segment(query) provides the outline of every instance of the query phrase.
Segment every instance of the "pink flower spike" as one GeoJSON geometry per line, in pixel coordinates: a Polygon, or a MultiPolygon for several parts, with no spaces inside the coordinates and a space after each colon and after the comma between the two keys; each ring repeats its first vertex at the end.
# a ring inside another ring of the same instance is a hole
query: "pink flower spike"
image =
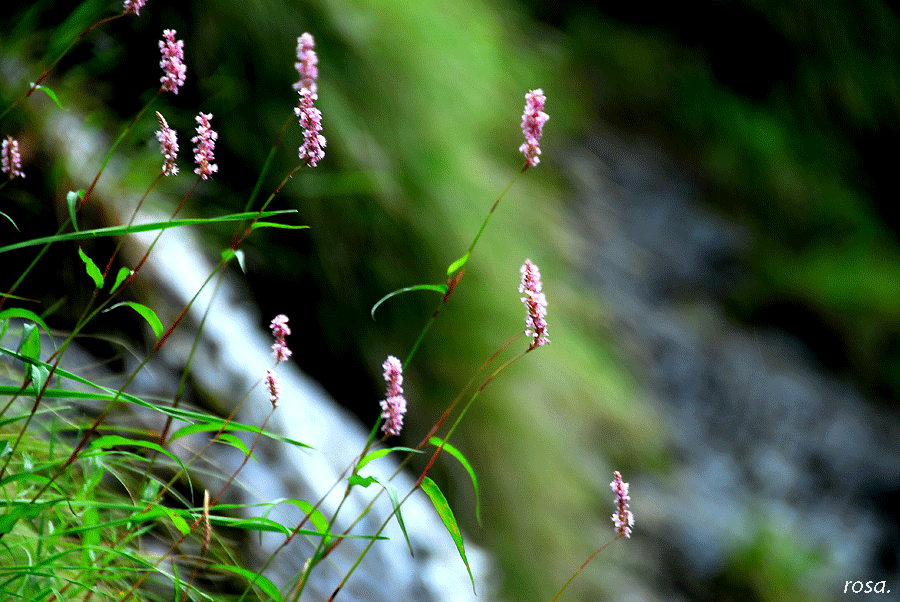
{"type": "Polygon", "coordinates": [[[287,324],[289,318],[282,313],[273,319],[270,324],[273,334],[275,338],[275,342],[272,347],[273,354],[278,364],[288,359],[292,354],[285,341],[285,337],[291,334],[291,330],[287,324]]]}
{"type": "Polygon", "coordinates": [[[402,395],[403,391],[402,384],[403,380],[402,371],[402,364],[399,359],[392,355],[387,358],[383,365],[384,373],[384,380],[388,383],[387,396],[390,397],[402,395]]]}
{"type": "Polygon", "coordinates": [[[545,319],[547,302],[542,290],[541,276],[538,267],[527,258],[520,269],[522,276],[518,291],[525,294],[521,299],[527,309],[525,334],[533,339],[528,350],[544,345],[550,342],[547,331],[547,324],[545,319]]]}
{"type": "Polygon", "coordinates": [[[145,4],[147,0],[125,0],[124,5],[124,14],[132,13],[139,16],[139,11],[145,4]]]}
{"type": "Polygon", "coordinates": [[[197,135],[190,140],[196,145],[194,151],[195,162],[199,167],[195,168],[195,173],[201,176],[202,179],[208,179],[208,176],[218,171],[218,165],[211,163],[214,159],[214,149],[218,134],[211,127],[209,121],[214,116],[211,114],[204,114],[201,112],[196,118],[196,122],[199,124],[196,129],[197,135]]]}
{"type": "Polygon", "coordinates": [[[543,125],[550,118],[543,110],[546,99],[541,88],[529,91],[525,96],[526,102],[522,118],[522,129],[526,140],[518,149],[526,156],[526,164],[523,170],[538,165],[541,151],[539,146],[543,125]]]}
{"type": "Polygon", "coordinates": [[[310,90],[313,94],[317,94],[317,86],[316,81],[318,77],[318,58],[316,53],[313,49],[315,44],[312,34],[305,33],[297,39],[297,55],[298,61],[295,65],[300,77],[299,81],[293,85],[293,89],[299,91],[304,88],[310,90]]]}
{"type": "Polygon", "coordinates": [[[272,404],[273,408],[277,408],[277,404],[280,394],[280,385],[276,375],[271,369],[267,371],[265,379],[266,386],[270,394],[270,401],[272,404]]]}
{"type": "Polygon", "coordinates": [[[326,138],[319,133],[321,129],[321,112],[313,106],[313,102],[318,99],[318,95],[303,87],[299,92],[300,100],[294,112],[297,116],[303,129],[304,143],[299,149],[299,158],[306,161],[309,166],[315,167],[318,161],[325,157],[324,148],[326,144],[326,138]]]}
{"type": "Polygon", "coordinates": [[[184,57],[183,50],[184,42],[181,40],[175,41],[176,30],[166,29],[163,33],[163,40],[159,41],[159,47],[162,54],[162,59],[160,65],[164,72],[163,76],[160,80],[162,85],[160,90],[164,92],[170,91],[177,94],[179,87],[185,83],[186,75],[186,67],[183,62],[184,57]]]}
{"type": "Polygon", "coordinates": [[[611,489],[617,496],[615,501],[617,506],[617,511],[613,513],[611,518],[617,531],[620,536],[624,535],[626,538],[630,538],[634,524],[634,519],[633,515],[630,511],[628,502],[630,498],[628,494],[629,484],[624,482],[619,471],[614,471],[614,480],[610,484],[611,489]]]}
{"type": "Polygon", "coordinates": [[[9,180],[18,177],[25,178],[25,174],[21,170],[21,156],[19,150],[19,145],[18,141],[9,136],[2,141],[2,148],[0,162],[2,166],[2,172],[9,174],[9,180]]]}
{"type": "Polygon", "coordinates": [[[382,428],[385,435],[399,436],[402,428],[404,416],[407,410],[407,403],[403,395],[402,382],[402,364],[395,356],[389,356],[383,365],[385,381],[388,383],[386,397],[380,404],[383,411],[381,417],[385,419],[385,423],[382,428]]]}
{"type": "Polygon", "coordinates": [[[176,162],[177,154],[179,150],[176,131],[170,128],[165,119],[159,112],[155,112],[162,129],[155,133],[160,144],[160,150],[164,157],[165,162],[162,168],[163,172],[166,176],[177,175],[178,169],[176,162]]]}

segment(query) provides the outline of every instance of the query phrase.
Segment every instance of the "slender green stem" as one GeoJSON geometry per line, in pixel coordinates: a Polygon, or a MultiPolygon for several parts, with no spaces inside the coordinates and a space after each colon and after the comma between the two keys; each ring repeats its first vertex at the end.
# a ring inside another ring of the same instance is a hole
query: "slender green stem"
{"type": "Polygon", "coordinates": [[[470,256],[474,248],[486,227],[488,222],[502,199],[516,181],[524,172],[524,170],[518,173],[507,186],[503,191],[495,202],[485,218],[478,232],[472,242],[466,254],[470,256]]]}
{"type": "Polygon", "coordinates": [[[99,170],[77,207],[79,211],[88,201],[94,189],[113,154],[119,145],[125,138],[140,118],[153,104],[158,96],[163,92],[161,87],[156,95],[141,109],[119,135],[109,150],[103,161],[99,170]]]}
{"type": "Polygon", "coordinates": [[[556,602],[571,583],[586,566],[595,557],[608,546],[621,537],[621,533],[615,537],[615,538],[604,544],[590,555],[588,558],[575,572],[551,600],[551,602],[556,602]]]}
{"type": "MultiPolygon", "coordinates": [[[[442,452],[445,445],[461,422],[465,415],[479,395],[494,379],[498,374],[512,363],[525,355],[530,349],[526,350],[512,358],[496,369],[472,395],[468,402],[458,416],[427,464],[414,485],[404,498],[399,501],[397,505],[383,522],[369,543],[365,547],[329,598],[328,602],[332,601],[340,591],[370,549],[376,539],[381,533],[406,500],[420,487],[422,482],[442,452]]],[[[508,347],[520,335],[518,335],[501,347],[485,364],[482,368],[484,368],[496,358],[502,350],[508,347]]],[[[449,409],[441,419],[442,422],[449,413],[449,409]]],[[[459,397],[451,404],[452,408],[460,398],[459,397]]],[[[424,439],[423,444],[431,437],[424,439]]]]}
{"type": "Polygon", "coordinates": [[[264,163],[250,196],[245,207],[244,212],[248,212],[255,202],[262,185],[262,183],[274,159],[275,154],[280,144],[287,127],[294,119],[290,115],[285,121],[280,129],[264,163]]]}
{"type": "Polygon", "coordinates": [[[451,278],[452,273],[448,271],[448,283],[449,287],[447,292],[442,298],[438,306],[421,331],[413,345],[403,364],[404,371],[419,348],[428,332],[436,321],[441,310],[448,300],[455,287],[461,279],[465,271],[461,268],[469,259],[477,243],[485,229],[491,217],[504,197],[525,170],[523,168],[510,182],[499,196],[492,206],[467,250],[456,271],[456,276],[451,278]]]}

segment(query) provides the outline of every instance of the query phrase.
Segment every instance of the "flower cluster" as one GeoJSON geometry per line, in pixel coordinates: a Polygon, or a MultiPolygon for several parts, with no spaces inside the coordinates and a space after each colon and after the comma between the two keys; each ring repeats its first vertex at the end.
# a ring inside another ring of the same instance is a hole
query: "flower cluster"
{"type": "Polygon", "coordinates": [[[546,99],[541,88],[529,92],[525,95],[526,103],[522,118],[522,128],[526,141],[518,148],[526,157],[526,168],[538,165],[541,151],[539,146],[543,125],[550,118],[543,110],[546,99]]]}
{"type": "Polygon", "coordinates": [[[304,88],[310,90],[313,94],[317,93],[317,87],[316,80],[318,76],[318,58],[314,49],[314,40],[312,35],[308,33],[304,33],[298,38],[297,53],[298,62],[295,65],[300,77],[299,81],[293,85],[293,89],[299,91],[304,88]]]}
{"type": "Polygon", "coordinates": [[[629,508],[628,502],[630,498],[628,494],[629,484],[624,482],[619,471],[614,471],[614,480],[610,484],[611,489],[616,495],[617,511],[612,514],[612,520],[619,535],[623,535],[629,539],[634,525],[634,517],[629,508]]]}
{"type": "Polygon", "coordinates": [[[162,58],[160,62],[160,67],[164,70],[164,74],[160,80],[162,85],[161,91],[166,92],[170,91],[177,94],[179,87],[185,83],[186,75],[186,67],[183,62],[184,56],[183,50],[184,44],[183,40],[175,40],[176,30],[166,29],[163,33],[163,40],[159,41],[159,47],[162,54],[162,58]]]}
{"type": "Polygon", "coordinates": [[[25,174],[21,170],[21,158],[18,141],[9,136],[2,141],[2,159],[0,159],[2,163],[2,172],[8,174],[10,179],[17,177],[25,178],[25,174]]]}
{"type": "Polygon", "coordinates": [[[176,162],[177,154],[179,150],[176,131],[170,128],[164,117],[159,112],[155,112],[162,129],[155,133],[160,144],[160,150],[164,157],[165,162],[162,168],[163,172],[166,176],[177,175],[178,169],[176,162]]]}
{"type": "Polygon", "coordinates": [[[147,0],[125,0],[124,5],[124,14],[132,13],[139,16],[139,11],[145,4],[147,0]]]}
{"type": "Polygon", "coordinates": [[[402,364],[395,356],[389,356],[383,365],[384,371],[384,379],[388,383],[386,397],[380,404],[383,411],[381,415],[386,421],[382,428],[385,435],[399,435],[403,425],[403,419],[407,409],[407,404],[403,395],[402,380],[402,364]]]}
{"type": "Polygon", "coordinates": [[[285,314],[280,314],[271,321],[270,327],[275,338],[275,342],[272,347],[273,355],[276,359],[278,364],[288,359],[292,353],[286,344],[285,337],[292,333],[288,324],[288,318],[285,314]]]}
{"type": "Polygon", "coordinates": [[[277,407],[277,403],[279,399],[281,388],[276,375],[270,368],[266,374],[265,380],[266,386],[270,394],[270,401],[274,409],[277,407]]]}
{"type": "Polygon", "coordinates": [[[194,151],[195,162],[198,166],[194,171],[204,179],[208,179],[208,176],[218,171],[218,165],[211,163],[214,159],[214,149],[218,134],[212,129],[209,121],[214,116],[211,114],[204,114],[201,112],[196,118],[196,122],[199,124],[196,129],[197,135],[190,140],[196,145],[194,151]]]}
{"type": "Polygon", "coordinates": [[[315,167],[318,161],[324,158],[324,148],[326,144],[326,138],[319,133],[321,129],[321,111],[312,105],[319,96],[306,88],[299,90],[300,98],[299,105],[295,109],[295,113],[299,118],[300,124],[303,129],[304,143],[299,149],[299,158],[306,161],[311,167],[315,167]]]}
{"type": "Polygon", "coordinates": [[[550,343],[547,331],[547,324],[545,318],[547,301],[542,289],[541,276],[538,267],[527,258],[520,269],[522,276],[518,291],[525,294],[521,299],[527,309],[525,334],[533,339],[528,350],[550,343]]]}
{"type": "Polygon", "coordinates": [[[294,110],[303,129],[304,143],[299,149],[299,158],[311,167],[315,167],[318,161],[324,158],[325,137],[321,135],[321,112],[314,105],[314,101],[318,100],[316,80],[318,76],[318,58],[314,50],[314,40],[311,34],[305,33],[298,39],[297,56],[300,61],[294,64],[300,75],[300,81],[293,85],[294,89],[298,91],[300,98],[298,105],[294,110]]]}

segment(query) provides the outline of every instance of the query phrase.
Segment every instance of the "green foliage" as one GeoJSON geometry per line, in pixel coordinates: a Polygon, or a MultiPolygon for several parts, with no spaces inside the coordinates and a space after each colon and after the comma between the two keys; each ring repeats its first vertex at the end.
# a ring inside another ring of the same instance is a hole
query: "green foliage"
{"type": "MultiPolygon", "coordinates": [[[[110,311],[121,306],[130,307],[146,320],[151,327],[157,339],[161,337],[164,329],[162,324],[154,311],[150,308],[142,304],[134,302],[121,302],[108,308],[103,311],[110,311]]],[[[113,290],[118,287],[114,286],[113,290]]],[[[123,276],[120,272],[119,276],[123,276]]]]}
{"type": "MultiPolygon", "coordinates": [[[[578,111],[554,67],[540,64],[552,51],[501,26],[505,12],[483,4],[460,13],[423,3],[387,2],[377,7],[345,7],[346,14],[322,15],[316,29],[333,43],[322,48],[323,64],[339,65],[320,86],[334,162],[346,169],[306,174],[295,183],[301,197],[287,197],[316,226],[310,231],[311,245],[331,270],[311,286],[366,308],[385,290],[394,290],[371,308],[404,291],[429,290],[446,297],[461,282],[465,283],[439,325],[440,354],[423,346],[418,361],[435,367],[435,381],[424,386],[420,398],[441,405],[474,360],[497,349],[496,334],[521,330],[520,306],[484,302],[501,285],[485,274],[513,273],[527,253],[562,254],[569,235],[542,234],[565,201],[540,175],[526,194],[511,191],[487,232],[484,214],[504,184],[519,177],[520,158],[515,152],[523,91],[547,79],[560,133],[578,111]],[[448,283],[397,288],[401,283],[425,281],[447,264],[448,283]],[[407,32],[403,45],[367,34],[387,29],[407,32]],[[452,261],[476,231],[482,246],[452,261]],[[350,241],[373,263],[361,268],[353,249],[335,252],[350,241]],[[366,275],[360,286],[348,286],[347,271],[366,275]],[[328,211],[327,202],[341,203],[341,211],[328,211]],[[467,39],[467,44],[445,44],[449,39],[467,39]],[[446,90],[458,91],[449,104],[446,90]]],[[[310,568],[348,536],[331,532],[333,522],[308,501],[290,501],[307,513],[314,529],[286,526],[267,517],[235,517],[243,507],[218,504],[198,508],[180,486],[199,494],[190,464],[205,453],[184,461],[167,446],[189,435],[211,434],[210,442],[234,446],[250,461],[258,438],[306,448],[306,444],[205,411],[125,392],[130,383],[97,382],[56,365],[60,356],[42,353],[36,328],[24,327],[18,351],[0,348],[14,378],[0,385],[0,394],[10,398],[0,418],[10,442],[2,448],[5,540],[9,563],[17,572],[0,591],[54,594],[61,599],[131,596],[152,599],[158,587],[177,598],[213,599],[193,573],[234,574],[261,597],[282,600],[282,595],[268,579],[243,567],[232,542],[219,531],[308,536],[320,542],[310,568]],[[141,428],[114,428],[109,417],[124,407],[145,410],[184,423],[167,439],[141,428]],[[160,559],[142,553],[144,537],[173,545],[160,559]],[[84,417],[76,404],[84,399],[102,405],[98,416],[84,417]],[[188,546],[203,561],[183,564],[178,546],[188,546]],[[247,432],[254,443],[236,437],[247,432]]],[[[277,88],[270,83],[253,86],[240,71],[231,27],[218,27],[223,19],[258,19],[265,6],[223,3],[209,13],[197,56],[218,57],[215,73],[199,73],[195,87],[218,115],[252,99],[252,119],[232,118],[220,138],[232,141],[231,153],[252,169],[265,156],[248,202],[214,182],[201,185],[213,191],[197,211],[221,216],[98,228],[97,188],[66,194],[69,223],[0,247],[12,259],[33,252],[35,264],[50,248],[84,242],[78,253],[95,288],[72,300],[55,299],[50,314],[63,305],[77,316],[59,348],[61,355],[86,327],[130,312],[101,313],[125,304],[151,325],[157,340],[150,354],[167,341],[163,324],[149,304],[115,300],[139,269],[119,268],[107,298],[100,294],[106,277],[92,260],[118,237],[197,224],[225,236],[263,231],[272,236],[307,227],[267,220],[288,211],[251,212],[267,171],[278,172],[272,131],[258,132],[291,112],[260,92],[277,88]]],[[[522,449],[521,441],[531,441],[534,408],[583,405],[617,427],[633,406],[618,403],[629,389],[607,359],[594,356],[595,339],[570,331],[559,348],[564,359],[549,359],[544,373],[556,375],[545,400],[529,399],[530,407],[520,408],[511,388],[540,389],[517,378],[534,371],[522,368],[488,411],[514,418],[494,422],[497,437],[469,436],[476,461],[499,447],[514,447],[522,472],[506,478],[533,483],[531,453],[556,461],[565,456],[569,439],[538,440],[537,452],[522,449]],[[572,386],[596,381],[599,373],[610,387],[572,386]]],[[[90,121],[115,140],[99,164],[94,183],[116,172],[116,159],[133,160],[121,174],[125,190],[155,173],[136,149],[153,136],[143,113],[156,98],[141,89],[149,103],[135,115],[116,116],[109,103],[133,112],[133,97],[97,87],[97,99],[83,99],[83,77],[105,78],[113,52],[104,51],[121,32],[110,27],[85,68],[60,70],[59,97],[44,90],[56,105],[91,113],[90,121]]],[[[248,240],[233,238],[216,271],[235,259],[246,273],[268,269],[288,274],[283,247],[267,247],[258,236],[248,240]]],[[[261,19],[256,27],[240,28],[254,41],[256,69],[265,73],[278,63],[260,54],[296,37],[296,14],[279,5],[283,18],[261,19]]],[[[81,33],[108,13],[108,6],[86,1],[51,34],[44,67],[78,46],[81,33]]],[[[400,447],[361,453],[347,488],[378,483],[387,493],[408,546],[409,539],[401,511],[404,500],[391,482],[357,474],[366,464],[396,450],[411,455],[420,450],[400,447]]],[[[475,585],[451,505],[427,474],[423,468],[421,484],[447,528],[475,585]]],[[[319,309],[341,308],[337,325],[322,320],[321,334],[305,328],[306,337],[332,336],[345,346],[344,324],[362,312],[343,311],[345,305],[320,301],[319,309]]],[[[435,440],[464,466],[475,488],[475,515],[480,523],[480,486],[472,465],[445,437],[435,440]]],[[[74,176],[61,167],[48,178],[47,189],[67,190],[74,176]]],[[[399,314],[420,315],[408,306],[392,303],[381,312],[389,329],[399,314]]],[[[561,307],[577,307],[583,299],[572,292],[555,297],[561,307]]],[[[499,495],[521,498],[506,479],[495,480],[499,495]]],[[[15,309],[9,316],[46,326],[31,312],[15,309]]],[[[352,338],[362,350],[376,347],[358,329],[352,338]]],[[[406,315],[392,342],[409,336],[406,315]]],[[[518,535],[531,533],[531,523],[517,520],[518,535]]],[[[36,129],[46,116],[37,111],[30,118],[36,129]]],[[[409,354],[414,356],[427,331],[427,325],[409,354]]],[[[38,24],[36,9],[27,11],[33,28],[38,24]]],[[[383,536],[362,534],[372,545],[383,536]]],[[[309,575],[297,575],[298,591],[309,575]]],[[[23,300],[11,291],[2,300],[23,300]]],[[[639,431],[652,440],[653,428],[639,431]]]]}
{"type": "Polygon", "coordinates": [[[438,437],[431,437],[428,443],[442,449],[457,459],[463,466],[466,470],[472,482],[475,494],[475,510],[476,518],[479,524],[481,523],[480,504],[480,491],[476,474],[472,466],[462,453],[455,447],[438,437]]]}
{"type": "Polygon", "coordinates": [[[78,252],[81,259],[84,263],[86,272],[93,281],[97,289],[103,289],[104,279],[102,273],[94,263],[83,251],[79,246],[78,252]]]}
{"type": "Polygon", "coordinates": [[[463,538],[451,508],[445,497],[438,486],[428,477],[424,477],[420,485],[423,491],[428,495],[447,530],[451,536],[456,546],[462,560],[466,566],[468,572],[474,589],[474,581],[465,552],[463,538]]]}

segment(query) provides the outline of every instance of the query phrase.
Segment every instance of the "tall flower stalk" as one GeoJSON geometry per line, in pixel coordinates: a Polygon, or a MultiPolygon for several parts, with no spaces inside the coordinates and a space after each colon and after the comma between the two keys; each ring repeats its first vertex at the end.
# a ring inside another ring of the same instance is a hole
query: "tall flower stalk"
{"type": "Polygon", "coordinates": [[[315,45],[313,36],[307,32],[298,37],[297,54],[298,63],[294,63],[300,78],[298,82],[293,85],[294,90],[299,91],[304,88],[310,90],[313,94],[317,93],[318,63],[318,58],[314,48],[315,45]]]}
{"type": "Polygon", "coordinates": [[[614,479],[610,484],[611,489],[616,495],[616,502],[617,510],[612,515],[612,520],[619,536],[630,538],[634,524],[634,518],[632,513],[629,509],[629,504],[630,498],[628,494],[629,484],[624,482],[620,471],[614,471],[614,479]]]}
{"type": "Polygon", "coordinates": [[[527,309],[525,334],[533,339],[528,350],[550,343],[547,331],[547,324],[545,319],[547,302],[542,289],[541,275],[537,266],[530,259],[526,259],[520,270],[522,277],[518,290],[525,295],[521,299],[527,309]]]}
{"type": "Polygon", "coordinates": [[[21,156],[19,150],[19,145],[18,141],[9,136],[2,141],[2,159],[0,159],[2,167],[2,172],[8,174],[10,179],[17,177],[24,178],[25,176],[21,169],[21,156]]]}
{"type": "Polygon", "coordinates": [[[195,163],[199,166],[194,170],[203,180],[207,179],[213,173],[218,172],[218,165],[211,162],[214,160],[214,149],[218,134],[211,127],[210,121],[214,115],[210,114],[203,114],[202,112],[195,118],[198,125],[196,129],[197,135],[190,140],[196,145],[194,151],[195,163]]]}
{"type": "Polygon", "coordinates": [[[522,118],[522,128],[526,141],[521,145],[519,150],[525,155],[526,163],[522,170],[539,165],[539,157],[541,153],[540,144],[543,125],[549,118],[548,114],[544,112],[544,104],[546,100],[542,89],[530,90],[525,96],[526,102],[522,118]]]}
{"type": "Polygon", "coordinates": [[[272,353],[278,364],[288,359],[293,354],[287,345],[285,337],[291,334],[291,330],[288,324],[289,319],[285,314],[280,314],[271,321],[270,325],[275,341],[272,346],[272,353]]]}
{"type": "Polygon", "coordinates": [[[571,583],[577,576],[598,554],[615,541],[623,537],[629,538],[634,522],[633,514],[628,510],[628,503],[630,499],[628,495],[629,484],[624,482],[620,471],[614,471],[614,479],[610,484],[611,489],[616,495],[616,512],[611,516],[617,533],[616,537],[604,544],[590,555],[586,561],[579,567],[550,602],[556,602],[571,583]]]}
{"type": "Polygon", "coordinates": [[[124,8],[124,14],[130,14],[132,13],[139,17],[139,12],[142,7],[146,4],[146,0],[125,0],[123,8],[124,8]]]}
{"type": "Polygon", "coordinates": [[[162,168],[162,173],[167,176],[177,175],[178,169],[176,162],[177,154],[179,150],[176,131],[170,128],[167,122],[160,112],[156,112],[157,117],[162,129],[155,133],[160,144],[160,149],[165,161],[162,168]]]}
{"type": "Polygon", "coordinates": [[[403,383],[402,365],[399,359],[393,356],[389,356],[383,365],[384,371],[384,378],[387,384],[386,398],[380,402],[383,411],[381,416],[386,420],[382,428],[386,436],[398,436],[403,426],[403,419],[407,409],[407,403],[403,394],[402,381],[403,383]]]}
{"type": "Polygon", "coordinates": [[[179,89],[185,82],[187,69],[184,63],[184,40],[175,40],[176,30],[167,29],[163,31],[163,40],[158,41],[162,57],[160,65],[164,73],[160,80],[162,93],[170,91],[177,95],[179,89]]]}

